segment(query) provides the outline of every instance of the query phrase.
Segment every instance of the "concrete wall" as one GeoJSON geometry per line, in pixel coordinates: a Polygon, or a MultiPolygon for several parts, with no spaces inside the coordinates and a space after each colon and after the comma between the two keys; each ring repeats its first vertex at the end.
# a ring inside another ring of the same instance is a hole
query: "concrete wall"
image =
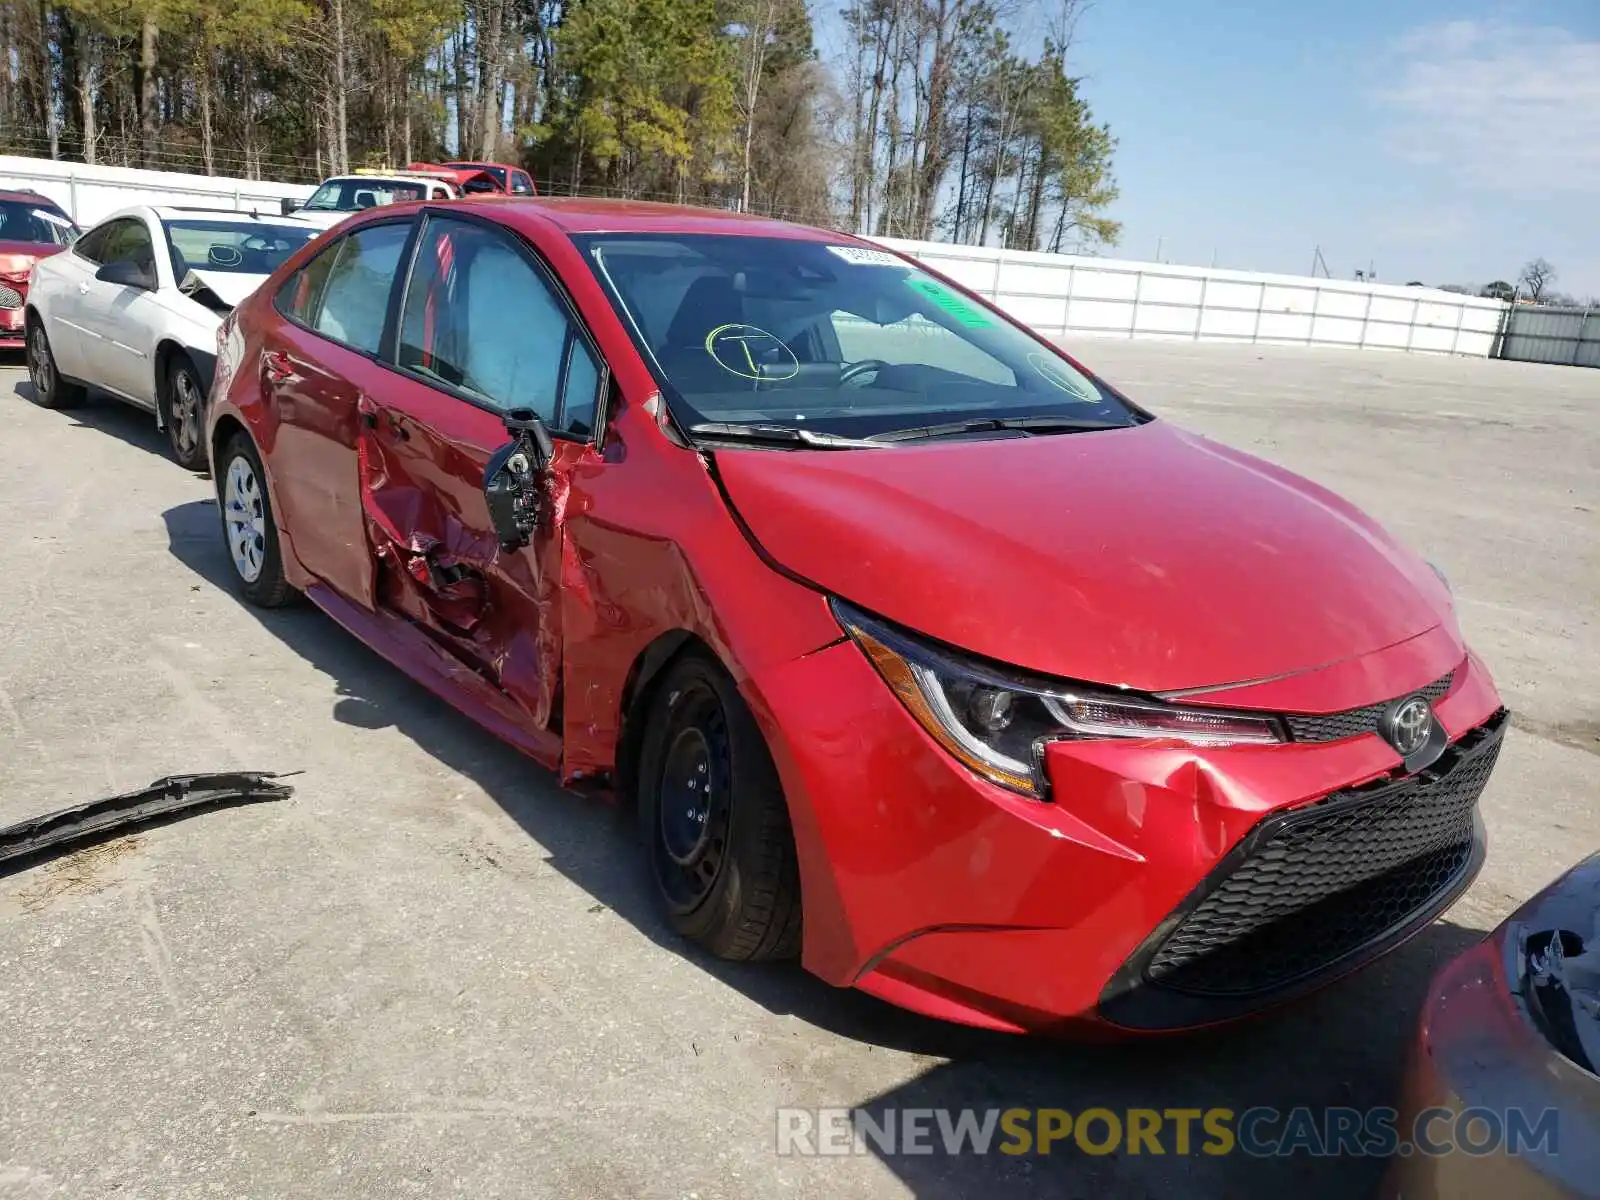
{"type": "Polygon", "coordinates": [[[880,238],[883,244],[910,254],[996,303],[1004,310],[1043,333],[1177,340],[1318,345],[1484,356],[1492,354],[1507,306],[1502,302],[1424,288],[981,248],[880,238]]]}
{"type": "Polygon", "coordinates": [[[95,166],[16,156],[0,156],[0,188],[30,188],[58,202],[81,226],[90,226],[120,208],[138,204],[205,207],[244,211],[256,208],[265,213],[279,213],[281,198],[307,199],[313,190],[311,186],[115,167],[95,166]]]}

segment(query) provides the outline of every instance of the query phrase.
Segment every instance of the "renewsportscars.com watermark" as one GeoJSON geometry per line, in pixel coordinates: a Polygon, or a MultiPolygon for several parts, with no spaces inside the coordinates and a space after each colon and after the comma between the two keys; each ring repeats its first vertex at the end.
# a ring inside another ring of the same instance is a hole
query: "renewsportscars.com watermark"
{"type": "Polygon", "coordinates": [[[1366,1157],[1559,1153],[1559,1112],[1555,1109],[1429,1108],[1403,1130],[1395,1108],[1251,1108],[1241,1111],[1225,1108],[1110,1109],[1099,1106],[1078,1111],[1050,1108],[887,1108],[876,1110],[841,1108],[779,1108],[776,1113],[776,1151],[782,1156],[917,1155],[1049,1155],[1053,1153],[1156,1155],[1366,1157]]]}

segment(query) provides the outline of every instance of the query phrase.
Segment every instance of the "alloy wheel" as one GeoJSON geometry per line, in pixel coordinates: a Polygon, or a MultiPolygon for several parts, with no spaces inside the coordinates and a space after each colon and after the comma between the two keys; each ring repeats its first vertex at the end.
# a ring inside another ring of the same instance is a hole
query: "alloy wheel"
{"type": "Polygon", "coordinates": [[[180,455],[186,457],[192,455],[199,442],[201,401],[199,390],[193,376],[188,370],[181,369],[173,375],[173,395],[169,417],[172,424],[174,446],[180,455]]]}
{"type": "Polygon", "coordinates": [[[42,324],[36,319],[30,330],[28,340],[28,365],[31,384],[37,397],[42,400],[49,397],[53,389],[55,372],[47,337],[42,324]]]}
{"type": "Polygon", "coordinates": [[[245,583],[253,583],[260,577],[266,557],[266,517],[261,484],[251,463],[243,455],[236,455],[229,464],[224,487],[224,520],[229,548],[237,571],[245,583]]]}

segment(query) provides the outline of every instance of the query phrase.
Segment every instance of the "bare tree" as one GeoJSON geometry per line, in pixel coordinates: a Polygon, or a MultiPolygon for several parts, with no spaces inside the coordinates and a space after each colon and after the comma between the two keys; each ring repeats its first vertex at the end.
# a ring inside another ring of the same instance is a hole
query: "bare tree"
{"type": "Polygon", "coordinates": [[[1535,303],[1540,302],[1548,287],[1557,277],[1557,272],[1553,265],[1541,257],[1537,257],[1526,264],[1519,275],[1519,280],[1529,299],[1535,303]]]}

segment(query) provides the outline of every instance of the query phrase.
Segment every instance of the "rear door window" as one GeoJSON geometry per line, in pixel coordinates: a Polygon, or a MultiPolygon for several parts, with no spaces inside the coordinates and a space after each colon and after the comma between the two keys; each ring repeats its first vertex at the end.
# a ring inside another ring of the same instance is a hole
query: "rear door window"
{"type": "Polygon", "coordinates": [[[371,354],[379,353],[394,281],[397,277],[401,254],[410,235],[411,222],[368,225],[345,236],[337,248],[337,255],[330,268],[311,327],[318,332],[349,347],[371,354]]]}
{"type": "Polygon", "coordinates": [[[436,217],[429,219],[420,241],[404,301],[398,344],[398,366],[458,391],[477,404],[502,412],[517,408],[532,408],[552,431],[587,438],[592,432],[601,374],[600,363],[535,258],[506,231],[474,222],[436,217]]]}

